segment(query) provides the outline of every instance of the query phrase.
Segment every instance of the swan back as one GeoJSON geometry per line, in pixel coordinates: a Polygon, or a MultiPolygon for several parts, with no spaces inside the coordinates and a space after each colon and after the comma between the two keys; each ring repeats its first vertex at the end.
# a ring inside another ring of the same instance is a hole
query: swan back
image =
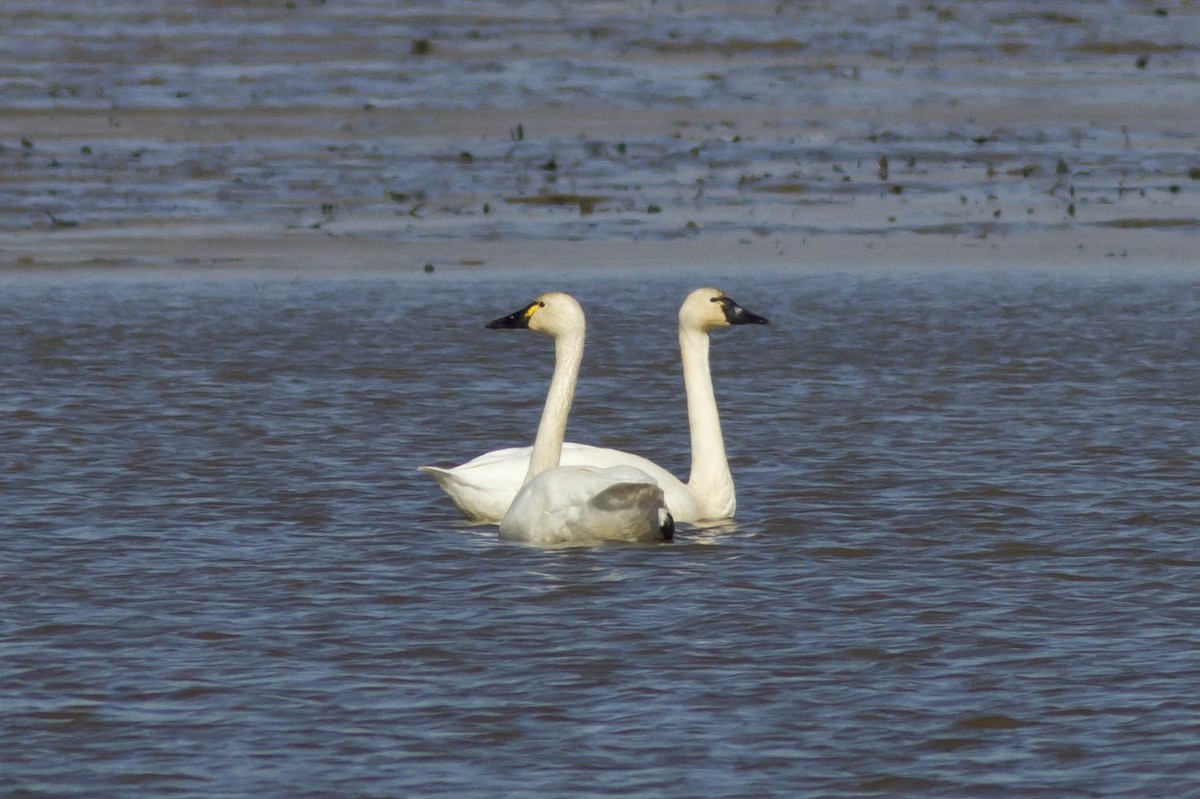
{"type": "MultiPolygon", "coordinates": [[[[467,518],[480,521],[500,522],[521,487],[529,468],[532,446],[496,449],[453,468],[421,466],[419,470],[432,476],[467,518]]],[[[590,466],[600,468],[624,465],[633,466],[647,474],[663,489],[667,505],[675,521],[693,521],[703,516],[700,504],[686,485],[664,468],[646,458],[633,453],[565,441],[561,448],[559,464],[566,466],[590,466]]]]}
{"type": "Polygon", "coordinates": [[[647,475],[634,467],[624,466],[601,468],[586,466],[560,466],[539,474],[521,488],[500,524],[501,539],[544,545],[592,544],[606,541],[652,543],[673,540],[674,522],[666,507],[662,489],[647,475]]]}

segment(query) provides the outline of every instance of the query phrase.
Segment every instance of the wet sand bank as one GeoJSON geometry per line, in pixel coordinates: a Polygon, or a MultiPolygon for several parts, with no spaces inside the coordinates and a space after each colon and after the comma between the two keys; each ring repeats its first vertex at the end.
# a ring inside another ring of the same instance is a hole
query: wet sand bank
{"type": "Polygon", "coordinates": [[[459,241],[403,242],[302,231],[190,227],[180,230],[156,226],[118,231],[34,232],[6,236],[4,272],[13,273],[68,269],[98,270],[161,269],[188,272],[216,270],[345,274],[529,268],[553,270],[583,267],[660,268],[736,271],[743,268],[793,268],[799,270],[860,269],[866,268],[941,269],[1095,268],[1192,270],[1198,266],[1196,235],[1188,232],[1102,230],[1088,232],[1048,231],[991,237],[927,235],[909,233],[794,235],[749,240],[733,235],[705,235],[686,241],[459,241]]]}
{"type": "Polygon", "coordinates": [[[994,267],[1133,263],[1191,268],[1200,231],[1200,136],[1195,125],[1200,10],[1188,4],[1159,8],[1131,2],[1050,14],[1037,4],[1001,1],[933,9],[864,2],[837,6],[711,3],[684,7],[512,5],[501,15],[485,5],[391,9],[353,4],[154,13],[138,5],[66,3],[57,15],[25,7],[1,43],[0,118],[0,270],[105,267],[373,270],[590,265],[735,268],[781,264],[807,268],[907,265],[994,267]]]}

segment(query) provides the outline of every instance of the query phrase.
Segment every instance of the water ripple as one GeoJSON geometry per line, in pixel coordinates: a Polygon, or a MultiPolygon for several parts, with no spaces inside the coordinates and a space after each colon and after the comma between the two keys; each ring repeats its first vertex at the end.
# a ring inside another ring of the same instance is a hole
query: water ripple
{"type": "MultiPolygon", "coordinates": [[[[1186,795],[1194,792],[1196,520],[1192,411],[1200,367],[1194,347],[1199,296],[1194,278],[1081,275],[757,274],[725,285],[742,303],[773,318],[769,329],[725,331],[714,340],[714,372],[740,499],[735,523],[682,530],[674,546],[547,551],[499,543],[494,527],[467,525],[415,465],[459,460],[532,435],[550,366],[546,341],[490,334],[478,324],[528,297],[532,275],[354,280],[6,279],[0,296],[3,528],[0,698],[9,714],[0,737],[5,787],[22,794],[124,796],[131,790],[188,795],[725,796],[770,795],[1186,795]]],[[[692,287],[682,277],[621,286],[584,275],[559,281],[586,305],[593,330],[571,425],[572,438],[647,450],[682,474],[688,453],[671,317],[658,312],[692,287]]]]}

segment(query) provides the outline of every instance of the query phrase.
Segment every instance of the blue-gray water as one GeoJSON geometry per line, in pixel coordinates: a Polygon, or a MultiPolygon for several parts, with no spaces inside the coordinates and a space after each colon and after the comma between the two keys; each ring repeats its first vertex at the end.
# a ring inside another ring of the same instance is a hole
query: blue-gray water
{"type": "Polygon", "coordinates": [[[551,283],[533,273],[311,279],[54,275],[4,278],[0,288],[0,692],[0,794],[17,797],[329,797],[1186,796],[1200,793],[1200,608],[1198,586],[1200,285],[1195,275],[995,271],[986,273],[729,272],[723,275],[585,271],[551,283]],[[735,524],[711,531],[684,527],[673,545],[547,550],[499,542],[492,526],[468,526],[416,465],[453,462],[531,438],[552,362],[547,339],[481,327],[548,288],[570,289],[589,311],[590,337],[569,437],[636,450],[686,474],[687,438],[674,333],[674,312],[687,289],[713,282],[773,324],[716,335],[713,369],[741,504],[735,524]]]}

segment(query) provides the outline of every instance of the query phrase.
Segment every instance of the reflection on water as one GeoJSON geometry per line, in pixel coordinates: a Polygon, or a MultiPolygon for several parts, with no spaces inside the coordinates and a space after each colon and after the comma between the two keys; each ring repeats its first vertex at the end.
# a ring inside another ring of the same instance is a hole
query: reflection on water
{"type": "Polygon", "coordinates": [[[739,495],[739,519],[725,529],[682,528],[675,545],[548,551],[498,542],[493,526],[467,526],[417,464],[455,461],[532,436],[552,357],[543,339],[494,335],[480,324],[543,288],[533,276],[324,281],[7,278],[0,288],[0,493],[5,498],[0,547],[0,702],[3,787],[20,795],[348,796],[421,794],[654,796],[843,795],[1183,796],[1195,792],[1195,539],[1200,513],[1194,399],[1200,392],[1196,279],[1102,275],[764,274],[733,279],[704,275],[610,280],[584,275],[557,282],[582,300],[591,330],[570,437],[640,451],[684,474],[687,441],[672,325],[675,305],[694,284],[714,282],[774,322],[755,336],[716,335],[713,368],[739,495]]]}

